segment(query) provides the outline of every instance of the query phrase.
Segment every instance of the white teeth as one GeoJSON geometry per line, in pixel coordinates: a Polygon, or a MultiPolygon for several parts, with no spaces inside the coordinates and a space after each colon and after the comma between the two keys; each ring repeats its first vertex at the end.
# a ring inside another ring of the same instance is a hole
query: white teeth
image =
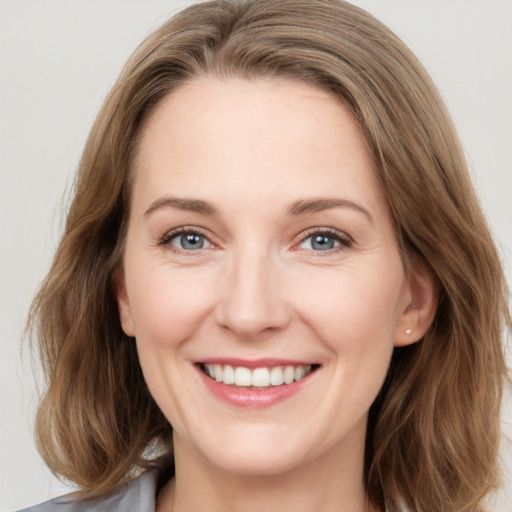
{"type": "Polygon", "coordinates": [[[281,385],[284,383],[284,379],[282,367],[274,367],[270,372],[270,383],[273,385],[281,385]]]}
{"type": "Polygon", "coordinates": [[[226,384],[230,385],[235,383],[235,372],[232,366],[228,365],[227,364],[224,368],[223,377],[222,381],[226,384]]]}
{"type": "Polygon", "coordinates": [[[234,383],[238,386],[251,386],[252,384],[252,378],[251,371],[247,368],[241,367],[237,367],[235,370],[235,381],[234,383]]]}
{"type": "Polygon", "coordinates": [[[306,374],[306,368],[302,366],[295,368],[295,374],[294,376],[295,380],[299,380],[303,378],[306,374]]]}
{"type": "Polygon", "coordinates": [[[270,373],[268,368],[258,368],[252,371],[252,386],[261,387],[268,387],[270,384],[270,373]]]}
{"type": "Polygon", "coordinates": [[[253,370],[243,367],[234,367],[230,365],[210,364],[204,364],[205,373],[218,382],[221,382],[227,385],[234,385],[242,387],[248,387],[252,386],[262,388],[271,386],[278,386],[300,380],[306,376],[311,372],[311,365],[305,366],[278,366],[270,368],[265,367],[257,368],[253,370]]]}
{"type": "Polygon", "coordinates": [[[295,369],[291,366],[286,366],[283,375],[285,384],[289,384],[293,382],[294,380],[295,369]]]}

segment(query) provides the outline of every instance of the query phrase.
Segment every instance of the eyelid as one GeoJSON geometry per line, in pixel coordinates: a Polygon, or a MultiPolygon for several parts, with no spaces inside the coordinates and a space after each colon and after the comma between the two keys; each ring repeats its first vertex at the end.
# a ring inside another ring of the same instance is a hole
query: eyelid
{"type": "Polygon", "coordinates": [[[196,226],[180,226],[165,232],[162,236],[160,236],[157,242],[157,246],[165,246],[172,250],[176,252],[185,252],[190,253],[199,252],[204,249],[198,249],[194,251],[186,251],[172,245],[171,242],[172,240],[181,235],[188,234],[193,234],[201,236],[205,238],[208,243],[209,247],[206,247],[206,249],[211,248],[215,248],[218,246],[211,239],[211,235],[205,230],[196,226]]]}
{"type": "MultiPolygon", "coordinates": [[[[205,249],[219,248],[219,245],[212,241],[212,237],[208,230],[195,226],[188,226],[184,225],[167,231],[157,239],[157,246],[165,246],[176,252],[197,253],[205,249]],[[184,234],[195,234],[204,237],[208,243],[208,247],[194,251],[186,251],[172,245],[170,242],[177,237],[184,234]]],[[[335,252],[342,251],[350,247],[354,244],[354,240],[346,233],[330,227],[313,227],[302,232],[298,235],[293,243],[291,250],[299,250],[299,245],[314,235],[325,235],[333,238],[340,242],[340,245],[334,248],[323,251],[311,251],[317,254],[322,253],[329,254],[335,252]]]]}
{"type": "Polygon", "coordinates": [[[298,240],[293,245],[292,250],[300,250],[298,246],[314,235],[326,235],[335,239],[340,242],[339,246],[335,248],[323,251],[310,251],[318,254],[322,253],[327,254],[344,250],[350,247],[354,244],[354,240],[350,236],[343,232],[330,227],[313,227],[303,232],[298,236],[298,240]]]}

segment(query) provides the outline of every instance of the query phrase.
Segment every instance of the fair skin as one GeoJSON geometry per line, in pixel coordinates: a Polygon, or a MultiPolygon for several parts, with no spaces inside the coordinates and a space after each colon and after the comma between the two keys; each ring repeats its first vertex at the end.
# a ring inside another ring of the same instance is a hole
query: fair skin
{"type": "Polygon", "coordinates": [[[159,494],[158,511],[363,511],[372,510],[364,496],[363,459],[368,410],[383,383],[394,346],[410,344],[421,338],[431,321],[435,303],[432,279],[423,265],[416,265],[406,274],[398,248],[388,205],[375,177],[366,143],[349,109],[326,92],[301,82],[272,79],[251,81],[202,77],[179,88],[164,99],[145,125],[137,155],[122,276],[118,280],[117,296],[123,330],[136,340],[141,365],[151,393],[173,427],[176,476],[159,494]]]}

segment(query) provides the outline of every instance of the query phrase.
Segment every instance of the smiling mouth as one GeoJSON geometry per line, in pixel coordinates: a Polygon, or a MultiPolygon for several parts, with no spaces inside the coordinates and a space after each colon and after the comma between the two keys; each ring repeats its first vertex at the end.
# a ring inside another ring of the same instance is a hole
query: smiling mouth
{"type": "Polygon", "coordinates": [[[241,366],[235,366],[229,365],[200,363],[199,366],[203,373],[217,382],[230,386],[254,389],[265,389],[280,386],[285,386],[301,380],[308,376],[320,366],[316,364],[308,365],[291,365],[267,367],[262,367],[251,369],[241,366]]]}

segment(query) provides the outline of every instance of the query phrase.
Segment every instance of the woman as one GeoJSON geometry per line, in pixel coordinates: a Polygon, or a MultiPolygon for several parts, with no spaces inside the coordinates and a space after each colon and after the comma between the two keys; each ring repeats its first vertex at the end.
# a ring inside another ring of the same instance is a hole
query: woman
{"type": "Polygon", "coordinates": [[[473,191],[454,130],[432,83],[418,62],[390,31],[362,10],[340,1],[260,0],[256,2],[214,2],[196,5],[177,15],[148,38],[129,61],[97,118],[83,155],[63,238],[51,269],[33,305],[30,322],[37,333],[49,384],[36,420],[39,448],[51,470],[78,484],[81,494],[42,505],[38,510],[235,510],[242,509],[483,511],[483,500],[498,483],[497,456],[502,385],[506,372],[501,343],[502,323],[509,322],[502,269],[473,191]]]}

